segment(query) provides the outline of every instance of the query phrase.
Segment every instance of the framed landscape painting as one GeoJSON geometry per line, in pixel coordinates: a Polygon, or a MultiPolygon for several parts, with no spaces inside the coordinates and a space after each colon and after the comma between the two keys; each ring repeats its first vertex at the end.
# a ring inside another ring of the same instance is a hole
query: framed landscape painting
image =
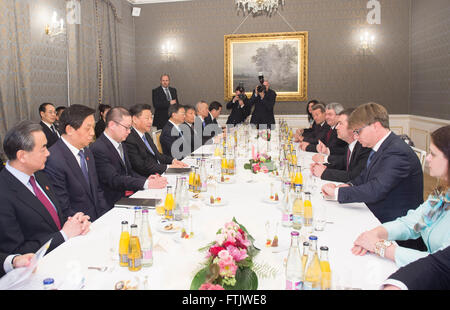
{"type": "Polygon", "coordinates": [[[228,101],[233,97],[234,91],[239,84],[242,82],[248,96],[251,96],[252,92],[259,83],[258,76],[261,71],[263,73],[265,80],[268,80],[271,88],[277,92],[277,101],[307,101],[308,48],[308,32],[286,32],[284,33],[244,34],[224,36],[224,86],[225,100],[228,101]]]}

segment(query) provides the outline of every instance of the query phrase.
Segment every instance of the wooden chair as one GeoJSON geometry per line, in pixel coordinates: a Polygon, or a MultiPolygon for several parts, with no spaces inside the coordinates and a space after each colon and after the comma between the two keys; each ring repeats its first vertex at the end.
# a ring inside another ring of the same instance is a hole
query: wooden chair
{"type": "Polygon", "coordinates": [[[160,153],[163,153],[162,148],[160,141],[160,137],[162,129],[161,131],[161,129],[152,132],[152,136],[155,144],[156,144],[157,148],[160,153]]]}
{"type": "Polygon", "coordinates": [[[418,157],[422,167],[422,170],[424,170],[425,166],[425,160],[427,155],[426,151],[419,149],[415,147],[411,147],[418,157]]]}

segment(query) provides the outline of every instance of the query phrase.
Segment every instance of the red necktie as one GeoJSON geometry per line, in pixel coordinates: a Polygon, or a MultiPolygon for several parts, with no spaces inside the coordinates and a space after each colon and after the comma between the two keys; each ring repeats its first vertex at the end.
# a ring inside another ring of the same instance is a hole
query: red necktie
{"type": "Polygon", "coordinates": [[[347,157],[347,169],[346,169],[348,172],[349,168],[351,153],[350,148],[348,148],[347,157]]]}
{"type": "Polygon", "coordinates": [[[29,181],[37,198],[38,198],[48,211],[53,219],[59,230],[61,230],[61,226],[59,218],[55,209],[49,200],[37,186],[34,176],[31,176],[29,181]]]}
{"type": "Polygon", "coordinates": [[[327,134],[326,142],[328,143],[331,136],[332,131],[331,127],[327,134]]]}

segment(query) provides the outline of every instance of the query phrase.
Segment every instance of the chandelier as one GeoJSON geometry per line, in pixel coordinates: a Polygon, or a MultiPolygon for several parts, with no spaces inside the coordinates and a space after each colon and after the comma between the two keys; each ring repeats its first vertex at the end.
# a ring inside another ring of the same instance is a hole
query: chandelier
{"type": "Polygon", "coordinates": [[[235,0],[236,5],[238,10],[242,9],[243,12],[251,13],[255,15],[266,13],[268,15],[270,15],[277,10],[279,5],[284,5],[284,0],[235,0]]]}

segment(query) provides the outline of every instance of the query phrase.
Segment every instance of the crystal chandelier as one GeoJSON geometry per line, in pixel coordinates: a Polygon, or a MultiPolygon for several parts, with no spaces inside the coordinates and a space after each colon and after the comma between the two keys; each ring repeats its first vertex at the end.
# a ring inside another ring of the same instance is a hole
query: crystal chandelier
{"type": "Polygon", "coordinates": [[[249,13],[253,13],[253,15],[262,14],[265,12],[268,15],[270,15],[277,10],[280,4],[284,6],[284,0],[235,0],[236,5],[238,10],[242,9],[245,14],[245,12],[249,13]]]}

